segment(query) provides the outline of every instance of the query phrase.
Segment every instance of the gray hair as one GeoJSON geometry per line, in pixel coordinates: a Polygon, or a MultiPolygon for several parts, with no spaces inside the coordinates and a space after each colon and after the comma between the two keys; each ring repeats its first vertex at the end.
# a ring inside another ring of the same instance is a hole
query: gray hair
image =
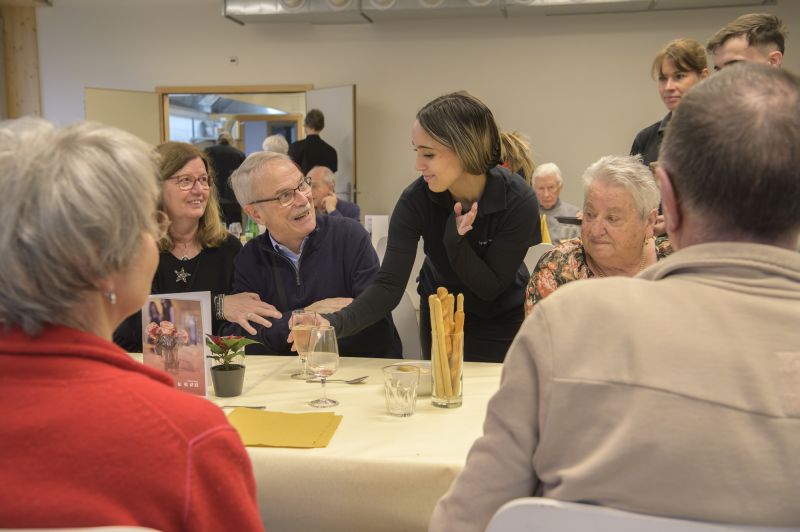
{"type": "Polygon", "coordinates": [[[753,238],[757,241],[768,241],[800,226],[800,89],[800,79],[789,72],[764,65],[741,62],[726,68],[694,87],[681,101],[679,108],[674,112],[661,146],[659,161],[669,176],[676,193],[685,207],[705,216],[709,230],[717,237],[753,238]]]}
{"type": "Polygon", "coordinates": [[[333,171],[328,167],[319,165],[312,168],[311,171],[315,170],[316,168],[320,168],[324,169],[323,176],[322,174],[323,179],[327,184],[331,186],[335,186],[335,175],[333,171]]]}
{"type": "Polygon", "coordinates": [[[288,154],[289,144],[285,137],[281,134],[277,134],[266,137],[262,144],[263,150],[277,153],[288,154]]]}
{"type": "Polygon", "coordinates": [[[563,184],[562,174],[560,168],[554,163],[549,162],[538,165],[533,173],[532,178],[532,183],[535,185],[536,178],[551,175],[555,176],[559,184],[563,184]]]}
{"type": "Polygon", "coordinates": [[[229,181],[237,200],[241,206],[245,206],[256,200],[253,193],[253,183],[257,170],[270,161],[285,161],[294,164],[291,158],[284,154],[269,151],[253,152],[245,160],[230,176],[229,181]]]}
{"type": "Polygon", "coordinates": [[[0,123],[0,185],[5,199],[0,214],[0,272],[0,323],[21,326],[28,334],[37,334],[46,322],[80,327],[80,317],[74,316],[73,309],[88,293],[99,290],[99,281],[128,268],[139,246],[143,232],[157,233],[154,215],[160,192],[154,152],[146,143],[130,134],[115,128],[95,123],[83,122],[59,129],[43,119],[25,118],[0,123]]]}
{"type": "Polygon", "coordinates": [[[589,187],[596,181],[623,186],[630,194],[641,219],[645,219],[650,212],[658,208],[660,201],[660,192],[654,177],[650,171],[642,162],[641,155],[631,156],[611,156],[603,157],[589,166],[583,174],[584,194],[588,191],[589,187]]]}

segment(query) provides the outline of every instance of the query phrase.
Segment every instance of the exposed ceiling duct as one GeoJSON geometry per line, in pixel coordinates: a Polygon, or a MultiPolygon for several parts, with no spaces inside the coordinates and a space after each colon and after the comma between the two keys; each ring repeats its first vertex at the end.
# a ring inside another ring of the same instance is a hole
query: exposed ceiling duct
{"type": "Polygon", "coordinates": [[[223,0],[223,16],[241,24],[259,23],[303,22],[313,24],[345,24],[379,22],[384,20],[403,19],[456,18],[473,17],[492,18],[537,15],[558,15],[633,12],[729,7],[774,5],[778,0],[223,0]]]}

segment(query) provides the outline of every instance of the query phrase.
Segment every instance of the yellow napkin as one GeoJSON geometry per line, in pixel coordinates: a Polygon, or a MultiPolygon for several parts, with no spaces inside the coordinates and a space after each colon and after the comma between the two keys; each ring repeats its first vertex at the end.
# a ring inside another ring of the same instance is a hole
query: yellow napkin
{"type": "Polygon", "coordinates": [[[542,243],[552,243],[547,224],[546,219],[546,215],[542,214],[540,217],[542,243]]]}
{"type": "Polygon", "coordinates": [[[292,414],[294,413],[271,412],[245,408],[236,408],[228,415],[228,420],[238,431],[245,446],[305,448],[327,447],[343,417],[330,412],[292,414]]]}

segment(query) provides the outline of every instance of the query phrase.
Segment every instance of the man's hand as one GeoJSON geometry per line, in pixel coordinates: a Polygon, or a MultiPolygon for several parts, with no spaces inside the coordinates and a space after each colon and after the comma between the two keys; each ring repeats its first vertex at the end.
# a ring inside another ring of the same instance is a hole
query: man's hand
{"type": "Polygon", "coordinates": [[[227,321],[238,324],[250,334],[254,335],[258,331],[249,323],[251,322],[260,324],[266,327],[271,327],[272,323],[265,318],[281,318],[282,314],[272,305],[261,301],[258,295],[254,293],[239,293],[232,295],[228,295],[224,297],[223,306],[224,316],[227,321]]]}
{"type": "Polygon", "coordinates": [[[337,205],[338,199],[335,194],[332,193],[322,198],[321,203],[324,210],[329,214],[335,210],[337,205]]]}
{"type": "Polygon", "coordinates": [[[664,215],[660,213],[657,217],[655,222],[653,226],[653,232],[656,237],[662,236],[666,234],[665,221],[664,215]]]}
{"type": "MultiPolygon", "coordinates": [[[[318,314],[317,314],[313,324],[317,326],[330,326],[330,322],[318,314]]],[[[287,343],[291,344],[291,351],[297,351],[294,341],[293,335],[290,330],[290,332],[287,338],[287,343]]],[[[305,310],[310,310],[310,307],[305,307],[305,310]]]]}
{"type": "Polygon", "coordinates": [[[462,206],[460,202],[456,202],[454,206],[454,210],[456,217],[457,230],[459,235],[463,236],[473,228],[472,225],[477,215],[478,209],[478,202],[473,202],[471,209],[462,215],[462,206]]]}
{"type": "Polygon", "coordinates": [[[320,313],[331,313],[336,312],[349,305],[354,300],[351,298],[338,297],[334,298],[329,298],[317,301],[312,304],[305,307],[305,310],[320,313]]]}

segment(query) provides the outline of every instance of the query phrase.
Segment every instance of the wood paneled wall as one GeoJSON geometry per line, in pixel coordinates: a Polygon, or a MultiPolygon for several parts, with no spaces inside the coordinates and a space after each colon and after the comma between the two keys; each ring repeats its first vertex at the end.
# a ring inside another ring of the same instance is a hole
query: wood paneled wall
{"type": "Polygon", "coordinates": [[[3,47],[5,74],[6,111],[9,119],[27,115],[42,116],[39,69],[39,61],[36,18],[36,9],[32,7],[1,7],[0,14],[3,25],[3,47]]]}

